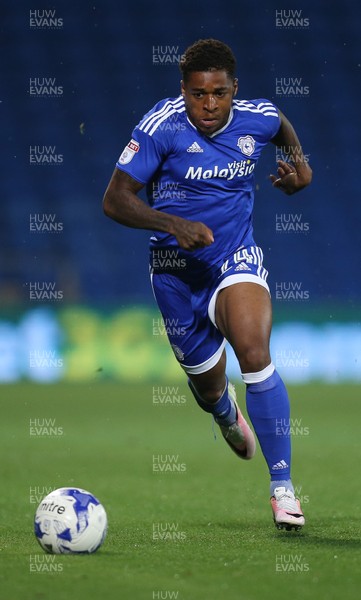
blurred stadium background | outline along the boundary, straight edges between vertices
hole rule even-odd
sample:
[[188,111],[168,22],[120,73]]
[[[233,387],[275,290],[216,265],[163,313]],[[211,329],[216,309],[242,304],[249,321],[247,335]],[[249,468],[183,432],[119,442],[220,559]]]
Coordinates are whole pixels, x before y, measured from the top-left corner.
[[[90,381],[105,378],[129,382],[181,380],[182,374],[168,346],[150,288],[147,261],[148,232],[123,228],[103,216],[101,200],[117,159],[129,139],[133,127],[159,98],[178,95],[180,75],[176,64],[185,47],[201,37],[216,37],[230,44],[238,58],[239,98],[267,97],[276,103],[295,125],[314,172],[313,186],[291,199],[272,189],[267,177],[279,156],[272,146],[266,150],[258,166],[255,223],[256,242],[263,248],[274,304],[273,359],[288,382],[361,380],[361,307],[360,246],[361,207],[358,186],[360,113],[356,100],[360,85],[361,63],[359,27],[360,7],[355,1],[330,3],[326,8],[313,2],[297,2],[290,8],[279,2],[260,0],[256,3],[214,0],[211,5],[139,0],[134,4],[106,0],[92,3],[56,2],[46,5],[20,0],[13,6],[2,7],[3,48],[1,109],[2,115],[2,193],[0,279],[0,381]],[[228,365],[233,378],[239,374],[231,352]]]

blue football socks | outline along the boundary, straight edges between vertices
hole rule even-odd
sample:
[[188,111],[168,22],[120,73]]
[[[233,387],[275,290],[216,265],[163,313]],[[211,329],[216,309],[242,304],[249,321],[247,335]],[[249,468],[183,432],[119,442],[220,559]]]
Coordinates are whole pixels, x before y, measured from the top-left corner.
[[229,398],[228,391],[228,378],[226,378],[226,386],[224,392],[217,402],[212,404],[204,401],[198,393],[190,380],[188,380],[188,384],[199,406],[205,411],[212,414],[216,422],[220,425],[232,425],[237,419],[236,407],[233,401]]
[[262,382],[247,384],[246,397],[247,409],[271,475],[271,492],[273,496],[274,487],[283,486],[294,491],[290,479],[291,450],[290,431],[290,409],[287,391],[284,384],[277,371],[273,371],[272,375]]
[[[294,489],[290,477],[291,453],[290,426],[290,409],[287,391],[283,382],[276,370],[270,376],[262,382],[246,383],[246,400],[248,413],[258,439],[271,476],[270,491],[272,496],[276,487],[284,487],[294,493]],[[216,403],[212,404],[204,401],[189,379],[188,384],[199,406],[205,411],[212,414],[216,422],[221,425],[232,425],[237,419],[236,407],[228,394],[228,379],[226,379],[226,386],[222,395]]]

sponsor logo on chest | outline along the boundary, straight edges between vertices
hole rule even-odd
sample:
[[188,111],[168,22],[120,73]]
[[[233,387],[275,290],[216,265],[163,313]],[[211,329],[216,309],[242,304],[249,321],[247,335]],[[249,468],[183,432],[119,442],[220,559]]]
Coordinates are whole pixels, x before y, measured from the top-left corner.
[[226,167],[215,165],[211,168],[205,168],[202,166],[189,166],[184,179],[194,179],[198,180],[202,179],[221,178],[228,180],[232,180],[237,178],[249,176],[254,170],[256,163],[249,160],[245,160],[228,162]]
[[[238,160],[234,160],[224,165],[215,164],[211,168],[209,165],[205,166],[189,166],[184,179],[192,179],[199,180],[203,179],[220,178],[231,180],[242,177],[246,177],[252,173],[255,167],[256,161],[249,159]],[[236,145],[243,155],[249,157],[254,154],[256,147],[255,139],[250,135],[238,137]],[[187,148],[187,152],[192,152],[203,153],[203,149],[196,141],[192,145]]]

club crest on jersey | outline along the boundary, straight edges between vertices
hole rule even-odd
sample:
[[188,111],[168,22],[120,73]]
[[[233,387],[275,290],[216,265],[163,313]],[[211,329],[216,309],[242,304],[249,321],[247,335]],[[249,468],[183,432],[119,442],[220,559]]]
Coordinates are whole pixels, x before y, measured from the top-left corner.
[[244,155],[248,156],[252,155],[255,149],[255,141],[253,137],[249,135],[241,137],[238,140],[237,145],[240,149]]
[[171,344],[171,346],[175,355],[179,362],[184,360],[184,354],[183,352],[177,345]]
[[136,140],[132,139],[131,139],[128,144],[124,149],[119,159],[119,163],[122,164],[128,164],[139,150],[140,149],[140,145]]

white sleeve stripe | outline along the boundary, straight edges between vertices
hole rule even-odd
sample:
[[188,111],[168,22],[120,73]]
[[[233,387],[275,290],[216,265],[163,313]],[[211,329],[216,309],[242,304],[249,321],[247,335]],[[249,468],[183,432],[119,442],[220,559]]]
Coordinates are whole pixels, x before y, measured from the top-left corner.
[[255,105],[253,105],[253,104],[246,101],[242,101],[236,100],[234,101],[237,105],[242,106],[246,106],[250,108],[255,107]]
[[253,106],[254,107],[248,106],[250,107],[244,106],[236,105],[233,107],[237,110],[243,111],[256,112],[260,112],[257,108]]
[[266,116],[274,116],[278,117],[278,113],[276,107],[270,102],[262,102],[256,105],[251,103],[247,101],[234,100],[234,108],[238,110],[244,110],[242,111],[248,110],[252,112],[264,114]]
[[243,105],[250,107],[255,107],[267,106],[275,108],[273,103],[269,102],[262,102],[257,104],[257,105],[250,102],[246,100],[242,100],[234,99],[234,101],[236,104]]
[[234,109],[240,111],[246,111],[261,114],[265,116],[269,116],[278,117],[278,113],[275,110],[273,111],[265,109],[264,110],[260,110],[256,108],[250,108],[243,106],[234,106]]
[[159,110],[155,111],[150,115],[146,118],[144,122],[151,118],[155,115],[157,115],[161,113],[168,108],[174,105],[180,104],[184,103],[184,100],[182,96],[178,96],[175,100],[168,100]]
[[184,108],[172,107],[168,107],[166,111],[164,111],[161,113],[154,116],[154,114],[148,121],[147,119],[147,123],[143,123],[140,127],[144,132],[148,132],[154,123],[161,119],[163,120],[164,115],[166,117],[175,112],[181,112],[186,109]]
[[257,105],[258,107],[265,106],[274,108],[274,105],[272,103],[268,102],[262,102]]
[[[167,102],[162,109],[153,113],[148,117],[147,117],[141,125],[140,128],[141,129],[145,131],[151,126],[154,121],[161,117],[165,113],[173,108],[174,104],[170,102]],[[181,106],[181,104],[178,105]]]
[[146,118],[140,126],[139,129],[143,130],[146,132],[155,120],[160,117],[169,110],[173,108],[181,108],[184,103],[183,97],[174,101],[169,101],[159,110],[153,113]]
[[277,113],[277,110],[270,106],[266,107],[260,108],[258,106],[258,110],[261,112],[273,112]]
[[178,109],[174,108],[175,109],[170,110],[162,117],[158,119],[149,132],[149,135],[152,136],[153,134],[163,121],[170,117],[170,116],[176,112],[180,113],[186,110],[184,106],[182,109]]

